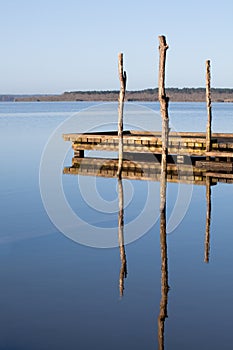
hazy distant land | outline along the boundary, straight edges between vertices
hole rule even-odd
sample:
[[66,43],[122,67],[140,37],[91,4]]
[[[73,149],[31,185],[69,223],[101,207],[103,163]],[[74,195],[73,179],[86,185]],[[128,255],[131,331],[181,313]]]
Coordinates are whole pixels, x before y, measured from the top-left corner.
[[[115,90],[116,91],[73,91],[55,95],[51,94],[45,95],[41,94],[35,95],[0,95],[0,101],[13,101],[17,102],[34,101],[103,101],[117,101],[118,97],[119,91]],[[205,88],[167,88],[166,91],[167,96],[169,96],[170,100],[176,102],[201,102],[205,101]],[[158,101],[158,89],[144,89],[146,90],[132,91],[126,91],[125,101]],[[212,102],[233,102],[233,89],[227,88],[212,88],[211,90]]]

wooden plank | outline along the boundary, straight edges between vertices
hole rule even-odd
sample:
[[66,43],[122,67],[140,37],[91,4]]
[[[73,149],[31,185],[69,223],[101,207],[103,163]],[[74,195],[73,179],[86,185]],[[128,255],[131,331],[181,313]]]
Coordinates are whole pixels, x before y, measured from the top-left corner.
[[[73,133],[63,134],[63,138],[69,140],[73,139],[73,138],[85,136],[94,137],[101,137],[105,136],[110,138],[115,137],[117,138],[117,132],[113,131],[111,132],[104,131],[106,132],[85,133]],[[155,131],[143,131],[132,130],[128,131],[125,131],[124,134],[125,137],[133,136],[134,137],[138,136],[139,137],[161,137],[161,132]],[[169,137],[184,137],[201,138],[205,139],[205,133],[203,132],[169,132]],[[220,138],[233,139],[233,133],[213,133],[211,138]]]
[[[170,131],[168,136],[181,137],[179,136],[196,137],[200,137],[205,138],[206,134],[205,132],[176,132]],[[161,131],[151,131],[131,130],[126,132],[128,132],[128,134],[135,135],[150,135],[157,136],[161,137]],[[227,138],[233,138],[233,133],[212,133],[212,138],[220,137]]]
[[217,157],[229,157],[233,158],[233,152],[229,152],[217,151],[209,151],[211,152],[206,152],[207,157],[208,156]]
[[210,161],[196,161],[195,164],[195,166],[203,169],[209,170],[213,170],[232,171],[233,169],[233,164],[228,162],[224,162]]
[[225,179],[233,179],[233,174],[227,174],[227,173],[225,174],[213,172],[208,172],[207,171],[206,176],[218,178]]

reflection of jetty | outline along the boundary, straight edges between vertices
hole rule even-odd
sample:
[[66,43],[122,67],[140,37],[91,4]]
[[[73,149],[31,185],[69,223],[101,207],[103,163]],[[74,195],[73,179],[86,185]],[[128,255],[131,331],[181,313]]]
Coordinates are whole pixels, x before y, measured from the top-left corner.
[[[178,133],[174,132],[170,132],[169,135],[168,150],[168,154],[175,155],[200,156],[209,157],[213,160],[218,161],[218,158],[222,158],[227,161],[232,161],[233,157],[233,134],[227,133],[213,133],[211,141],[211,151],[207,152],[206,149],[206,133],[182,132]],[[85,149],[86,150],[113,151],[118,152],[118,137],[117,132],[96,132],[98,133],[70,134],[64,134],[63,137],[65,141],[71,141],[75,153],[83,158]],[[124,131],[123,140],[123,146],[124,152],[162,154],[162,147],[161,132],[129,131]]]
[[[228,166],[227,171],[223,172],[218,172],[219,169],[214,170],[215,163],[214,162],[212,172],[210,166],[207,168],[202,166],[202,161],[200,160],[194,161],[194,165],[192,163],[193,159],[191,159],[190,164],[185,164],[167,163],[167,182],[184,183],[189,183],[197,185],[206,185],[206,177],[211,177],[211,184],[215,184],[218,182],[233,183],[233,178],[232,163],[226,163]],[[74,157],[72,160],[72,166],[65,167],[63,172],[66,174],[90,176],[96,176],[109,178],[117,176],[118,164],[118,159],[91,158],[78,158]],[[135,156],[135,160],[124,160],[122,170],[122,178],[132,180],[139,180],[160,181],[161,169],[160,160],[153,156],[147,161],[143,161]],[[196,166],[200,164],[200,167]],[[195,165],[196,161],[197,165]]]

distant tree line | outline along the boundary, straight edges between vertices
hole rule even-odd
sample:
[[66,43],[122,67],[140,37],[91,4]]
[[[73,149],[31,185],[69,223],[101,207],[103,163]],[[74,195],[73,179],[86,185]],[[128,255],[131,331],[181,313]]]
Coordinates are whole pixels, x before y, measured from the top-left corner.
[[[18,101],[118,101],[119,90],[91,90],[89,91],[67,91],[59,95],[47,95],[19,96],[12,98],[12,96],[8,97],[6,96],[2,97],[1,101],[9,101],[13,100]],[[190,88],[186,87],[182,88],[172,88],[166,88],[166,93],[170,100],[176,102],[193,102],[200,102],[205,101],[205,88],[200,87],[196,88]],[[149,88],[142,90],[126,91],[125,100],[128,101],[158,101],[158,88]],[[227,88],[211,88],[212,102],[233,102],[233,89]]]

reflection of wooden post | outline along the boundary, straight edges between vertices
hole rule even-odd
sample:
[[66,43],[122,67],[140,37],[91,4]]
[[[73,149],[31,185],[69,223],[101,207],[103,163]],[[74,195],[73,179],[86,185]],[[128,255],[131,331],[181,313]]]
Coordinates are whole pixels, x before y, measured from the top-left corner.
[[119,288],[121,298],[123,296],[124,286],[124,280],[127,276],[127,264],[125,251],[124,244],[124,205],[123,188],[122,179],[118,178],[118,192],[119,204],[118,225],[118,238],[120,254],[121,262],[121,266],[119,280]]
[[211,136],[212,130],[211,132],[212,124],[212,120],[211,101],[211,87],[210,80],[211,82],[210,66],[210,62],[208,59],[206,62],[206,94],[207,112],[207,116],[208,116],[207,120],[206,137],[206,150],[208,153],[211,149]]
[[121,176],[122,169],[123,155],[123,116],[124,100],[125,96],[126,80],[126,73],[123,69],[123,55],[121,52],[118,56],[118,66],[120,85],[120,90],[118,102],[118,135],[119,149],[118,160],[119,158],[118,165],[118,176]]
[[211,180],[209,176],[207,176],[206,179],[206,220],[206,226],[205,245],[205,257],[204,261],[207,263],[209,262],[210,244],[210,233],[211,215]]
[[[161,258],[161,294],[160,309],[160,313],[158,319],[158,334],[159,350],[164,350],[164,332],[165,320],[168,316],[167,315],[168,291],[169,291],[168,278],[168,261],[167,252],[166,219],[166,174],[161,172],[161,187],[160,191],[161,195],[160,202],[161,200],[160,207],[160,236]],[[164,178],[162,182],[162,177]],[[165,205],[162,204],[165,203]]]

